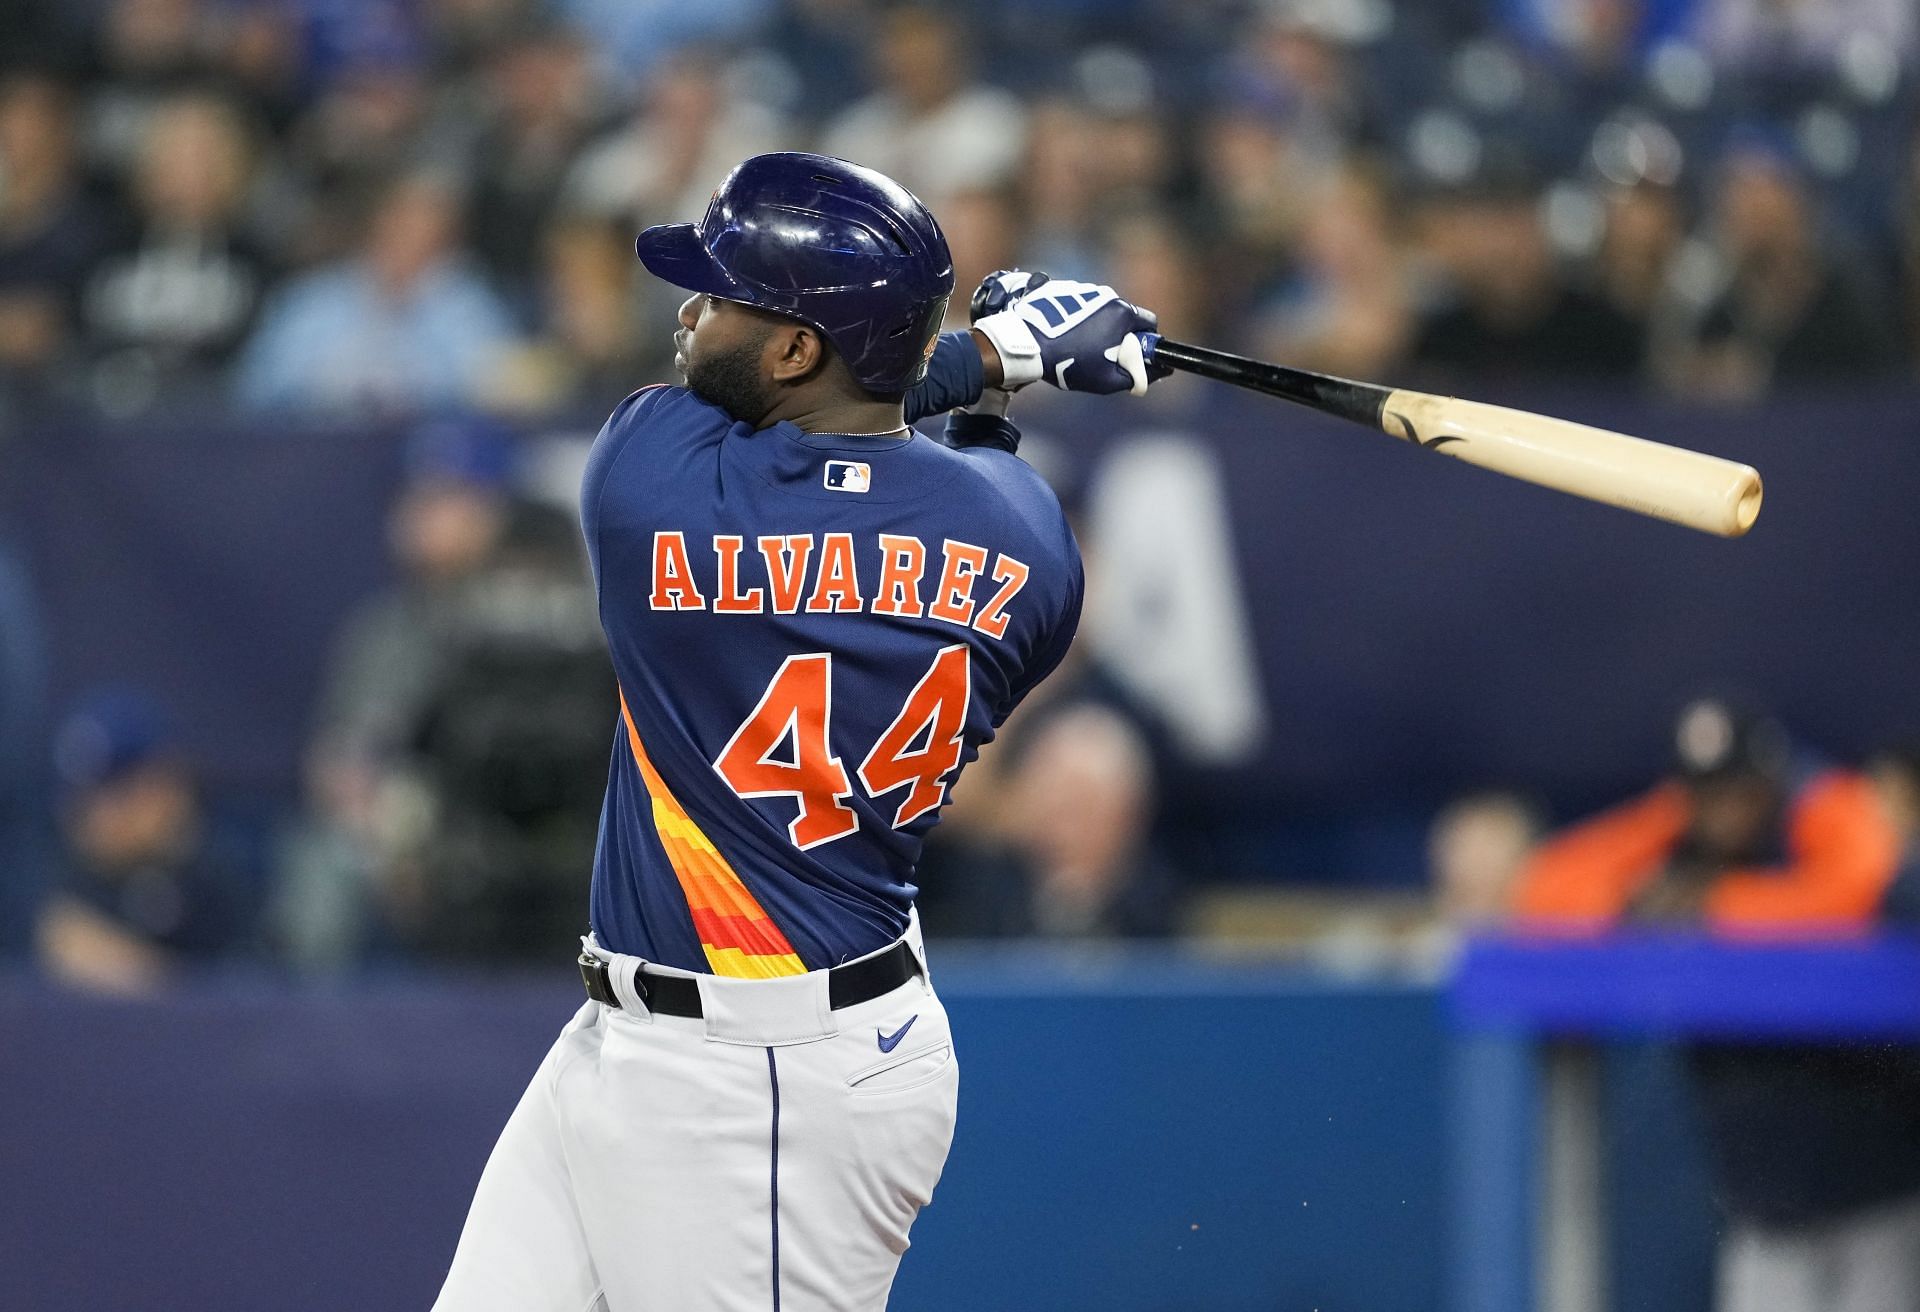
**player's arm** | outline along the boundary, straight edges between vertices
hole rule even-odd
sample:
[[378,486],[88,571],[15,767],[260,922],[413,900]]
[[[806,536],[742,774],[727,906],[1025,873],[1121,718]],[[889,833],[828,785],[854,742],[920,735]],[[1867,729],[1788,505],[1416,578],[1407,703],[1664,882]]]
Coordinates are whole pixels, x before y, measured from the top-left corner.
[[948,446],[958,449],[989,447],[1017,455],[1021,432],[1005,414],[990,410],[977,412],[955,410],[949,413],[942,440]]
[[999,386],[1002,380],[999,357],[989,342],[975,330],[940,333],[928,362],[926,377],[906,394],[904,405],[906,420],[910,425],[923,419],[977,403],[984,389]]

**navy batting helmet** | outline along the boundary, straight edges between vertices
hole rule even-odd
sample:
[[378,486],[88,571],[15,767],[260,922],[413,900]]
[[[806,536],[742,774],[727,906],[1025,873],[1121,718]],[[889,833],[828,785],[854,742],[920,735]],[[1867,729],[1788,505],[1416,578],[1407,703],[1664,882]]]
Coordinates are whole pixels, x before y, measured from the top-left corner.
[[783,151],[752,157],[736,167],[719,188],[700,223],[650,226],[636,239],[637,254],[652,274],[682,288],[790,316],[819,330],[832,343],[862,387],[881,393],[901,393],[921,380],[955,280],[945,237],[927,208],[906,189],[880,173],[832,157]]

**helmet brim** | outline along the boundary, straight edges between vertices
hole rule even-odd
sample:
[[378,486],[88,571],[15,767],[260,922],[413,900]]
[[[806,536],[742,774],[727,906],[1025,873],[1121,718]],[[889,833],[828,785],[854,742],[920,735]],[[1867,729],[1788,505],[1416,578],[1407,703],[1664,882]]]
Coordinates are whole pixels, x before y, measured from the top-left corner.
[[694,292],[732,299],[742,298],[742,290],[709,254],[695,225],[684,223],[649,227],[640,233],[635,242],[636,253],[648,271],[670,284]]

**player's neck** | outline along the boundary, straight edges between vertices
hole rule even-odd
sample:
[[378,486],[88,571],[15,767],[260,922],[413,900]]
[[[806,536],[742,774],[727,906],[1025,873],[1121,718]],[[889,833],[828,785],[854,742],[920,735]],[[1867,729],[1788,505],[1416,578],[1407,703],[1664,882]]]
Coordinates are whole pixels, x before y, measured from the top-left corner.
[[897,401],[863,400],[835,397],[777,406],[763,419],[762,428],[784,421],[790,422],[805,432],[835,434],[887,436],[896,434],[906,427],[902,402]]

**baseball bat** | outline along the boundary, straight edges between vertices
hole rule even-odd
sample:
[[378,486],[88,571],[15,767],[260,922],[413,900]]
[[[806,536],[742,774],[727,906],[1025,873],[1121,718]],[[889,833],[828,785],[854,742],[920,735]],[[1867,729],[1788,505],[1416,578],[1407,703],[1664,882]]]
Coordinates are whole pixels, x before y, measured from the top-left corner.
[[1360,382],[1259,361],[1147,334],[1142,343],[1148,361],[1271,395],[1385,432],[1389,436],[1505,475],[1723,537],[1740,537],[1753,526],[1762,504],[1762,479],[1752,466],[1656,442],[1510,408]]

